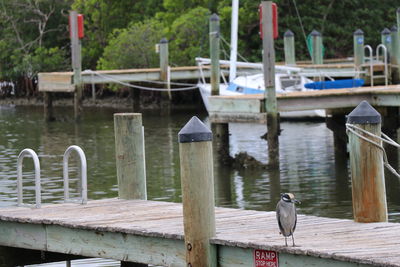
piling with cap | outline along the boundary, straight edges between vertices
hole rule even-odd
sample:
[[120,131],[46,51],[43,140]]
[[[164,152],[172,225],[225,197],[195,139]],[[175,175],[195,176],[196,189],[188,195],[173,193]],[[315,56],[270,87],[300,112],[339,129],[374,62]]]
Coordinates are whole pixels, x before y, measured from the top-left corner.
[[400,58],[400,39],[397,26],[395,24],[391,29],[391,34],[392,44],[391,42],[390,64],[396,67],[391,69],[392,71],[392,80],[397,84],[400,80],[399,74]]
[[294,34],[291,30],[287,30],[284,34],[284,44],[285,64],[288,65],[294,65],[296,64],[295,55],[295,45]]
[[322,37],[321,33],[315,30],[313,30],[310,35],[311,35],[312,45],[312,53],[311,55],[312,59],[312,63],[317,65],[322,64],[323,64],[323,46]]
[[[368,102],[363,101],[348,115],[347,120],[348,128],[354,131],[348,131],[349,141],[350,163],[352,186],[353,215],[356,222],[384,222],[388,221],[385,185],[384,177],[383,154],[382,150],[376,145],[361,138],[360,135],[376,143],[381,145],[382,141],[375,136],[381,136],[381,116]],[[373,137],[362,132],[362,130],[372,133]]]
[[116,165],[118,184],[118,193],[120,198],[125,199],[147,199],[146,186],[145,156],[144,141],[144,135],[142,123],[142,114],[138,113],[116,113],[114,116],[115,144],[116,156]]
[[210,25],[209,29],[210,33],[209,35],[210,41],[210,47],[211,69],[211,75],[210,79],[211,85],[211,95],[219,95],[220,77],[220,66],[219,62],[220,46],[220,27],[219,16],[214,13],[210,18]]
[[381,43],[386,47],[389,54],[390,54],[392,45],[392,41],[391,32],[388,28],[384,28],[381,32]]
[[187,266],[202,266],[207,267],[212,266],[216,266],[216,248],[208,241],[216,235],[215,224],[214,191],[213,156],[212,151],[212,133],[197,117],[193,117],[180,131],[178,135],[180,156],[180,164],[184,228],[186,259]]
[[357,71],[359,71],[361,70],[361,66],[364,62],[364,33],[360,28],[353,33],[353,38],[354,58],[354,63]]

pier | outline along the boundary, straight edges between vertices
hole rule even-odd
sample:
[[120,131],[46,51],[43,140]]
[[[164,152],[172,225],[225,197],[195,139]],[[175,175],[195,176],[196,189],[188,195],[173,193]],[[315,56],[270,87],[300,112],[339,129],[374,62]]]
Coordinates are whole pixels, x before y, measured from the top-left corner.
[[[354,220],[327,218],[299,214],[295,233],[296,247],[285,246],[283,237],[279,233],[275,212],[258,211],[216,207],[214,201],[213,152],[212,132],[195,116],[182,128],[178,135],[181,173],[182,203],[177,203],[147,200],[143,131],[141,113],[121,113],[114,115],[117,173],[119,198],[86,201],[86,167],[84,154],[77,146],[67,148],[64,158],[64,203],[40,205],[40,179],[39,160],[33,151],[26,152],[22,151],[18,160],[18,166],[22,166],[22,159],[30,153],[35,163],[36,206],[22,202],[23,193],[18,194],[18,206],[0,208],[0,266],[11,266],[50,261],[53,257],[58,260],[80,257],[97,257],[118,260],[125,266],[145,266],[149,264],[165,266],[306,266],[400,266],[400,224],[387,222],[387,213],[384,182],[380,190],[367,188],[376,183],[371,180],[367,186],[363,186],[365,173],[359,166],[375,164],[374,170],[383,170],[381,152],[375,147],[377,157],[358,157],[359,152],[374,145],[359,141],[356,132],[352,137],[352,167],[360,171],[353,183],[353,196]],[[78,199],[70,199],[68,183],[68,157],[73,149],[81,158],[81,180]],[[374,115],[373,127],[380,128],[380,116],[368,103],[363,102],[349,116],[355,130],[358,125],[366,129],[372,125],[365,122],[361,117]],[[364,199],[371,197],[372,190],[383,201],[381,207],[372,207]],[[32,254],[29,258],[15,257],[28,251]],[[368,178],[383,181],[383,173]],[[379,209],[382,215],[378,218],[373,217]],[[363,209],[374,211],[369,215]]]
[[[101,257],[124,261],[167,266],[187,266],[185,262],[185,251],[182,204],[156,201],[111,199],[89,201],[87,205],[67,204],[44,205],[41,209],[32,209],[24,207],[0,209],[0,245],[6,246],[90,257]],[[279,266],[368,266],[400,266],[400,253],[398,249],[400,237],[400,223],[376,223],[364,224],[346,220],[299,215],[297,229],[295,233],[297,247],[285,247],[283,238],[279,232],[274,212],[266,212],[225,208],[215,208],[216,236],[210,239],[210,243],[217,251],[214,266],[234,267],[239,266],[254,266],[256,251],[275,251],[279,259]]]

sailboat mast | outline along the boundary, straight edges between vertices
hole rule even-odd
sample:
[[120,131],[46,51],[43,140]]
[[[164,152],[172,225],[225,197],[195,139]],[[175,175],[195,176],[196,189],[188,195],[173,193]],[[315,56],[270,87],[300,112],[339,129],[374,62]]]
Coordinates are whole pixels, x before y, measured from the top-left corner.
[[239,0],[233,0],[232,3],[232,8],[231,29],[231,36],[230,65],[229,82],[233,81],[236,77],[236,72],[237,52],[237,48],[238,30],[238,26],[239,6]]

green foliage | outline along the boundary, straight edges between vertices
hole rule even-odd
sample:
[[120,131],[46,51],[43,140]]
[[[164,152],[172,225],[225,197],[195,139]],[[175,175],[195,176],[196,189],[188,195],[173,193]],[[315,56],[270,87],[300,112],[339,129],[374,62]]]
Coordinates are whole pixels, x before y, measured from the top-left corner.
[[170,31],[170,44],[169,46],[171,62],[177,65],[194,65],[195,63],[194,59],[199,56],[208,57],[209,53],[209,41],[208,37],[209,33],[209,20],[210,14],[209,10],[201,7],[198,7],[190,10],[176,19],[171,26]]
[[102,69],[112,69],[135,68],[140,68],[157,67],[159,63],[158,55],[155,52],[155,44],[159,42],[163,35],[163,25],[154,19],[131,24],[128,28],[114,31],[113,35],[110,34],[109,43],[105,48],[102,57],[99,59],[97,68]]

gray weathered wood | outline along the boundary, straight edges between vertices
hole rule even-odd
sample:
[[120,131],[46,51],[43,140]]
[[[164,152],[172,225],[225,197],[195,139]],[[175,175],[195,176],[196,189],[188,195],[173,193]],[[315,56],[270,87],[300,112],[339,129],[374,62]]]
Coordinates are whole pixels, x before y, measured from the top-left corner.
[[159,44],[159,48],[160,68],[160,77],[161,81],[165,82],[164,88],[168,90],[167,92],[163,92],[162,94],[162,98],[165,99],[165,100],[169,98],[169,100],[172,98],[168,82],[170,78],[169,75],[169,54],[168,41],[166,38],[162,38]]
[[360,71],[361,70],[361,66],[364,62],[364,34],[362,30],[360,28],[353,33],[353,42],[354,58],[354,62],[356,70]]
[[211,84],[211,95],[219,95],[220,79],[220,65],[219,60],[220,46],[219,42],[220,42],[220,32],[219,18],[217,14],[213,14],[210,18],[209,36],[210,40],[210,47],[211,69],[211,76],[210,80]]
[[[354,133],[349,132],[349,141],[350,163],[352,183],[353,211],[354,220],[358,222],[384,222],[388,221],[385,185],[384,177],[383,154],[382,150],[375,145],[362,139]],[[363,101],[359,106],[350,113],[348,117],[348,123],[364,130],[376,136],[381,136],[381,123],[380,115],[371,107]],[[382,145],[382,141],[375,137],[368,136],[367,134],[358,132],[359,134],[376,143]],[[374,114],[376,121],[371,122],[371,112],[375,112]],[[363,109],[361,114],[360,107],[364,106],[371,109]],[[362,119],[364,115],[367,119]]]
[[[209,239],[216,235],[215,224],[214,197],[213,163],[212,144],[211,140],[205,141],[182,142],[181,135],[183,131],[193,120],[193,118],[179,133],[180,142],[179,146],[180,152],[180,163],[182,192],[183,214],[186,252],[186,261],[189,266],[202,266],[206,267],[217,266],[215,247],[209,244]],[[196,130],[199,128],[195,127],[192,129]]]
[[123,199],[147,199],[146,186],[146,178],[144,144],[144,138],[142,122],[142,115],[139,113],[116,113],[114,116],[115,142],[116,152],[116,165],[119,190],[119,197]]
[[77,11],[70,11],[69,16],[70,22],[71,52],[73,73],[73,83],[75,88],[74,97],[74,113],[75,121],[80,121],[82,113],[82,88],[83,90],[81,79],[81,42],[78,36],[78,32]]
[[312,56],[311,54],[313,64],[323,64],[323,45],[321,33],[318,33],[320,32],[314,30],[311,34],[312,42]]
[[285,32],[284,37],[284,44],[285,64],[287,65],[296,65],[295,52],[295,40],[294,35],[292,31],[289,30]]
[[279,133],[279,115],[277,105],[275,85],[275,54],[273,34],[272,9],[272,1],[262,1],[262,17],[263,47],[263,66],[265,88],[265,92],[264,96],[265,100],[265,107],[267,114],[267,130],[268,134],[267,138],[268,144],[268,164],[271,166],[279,166],[279,141],[278,137]]

